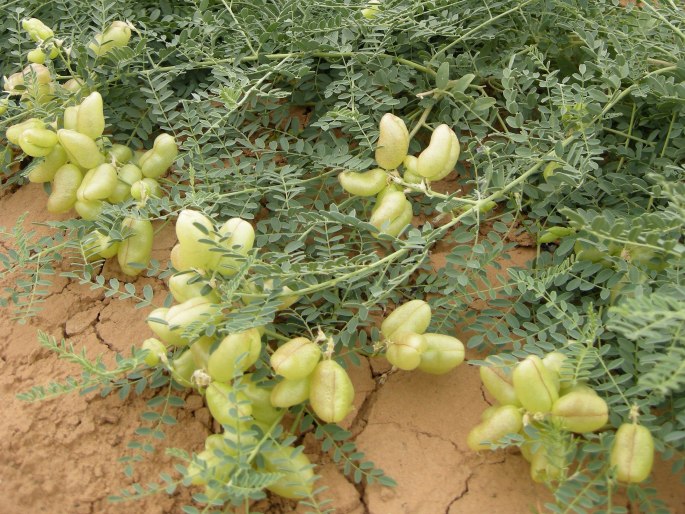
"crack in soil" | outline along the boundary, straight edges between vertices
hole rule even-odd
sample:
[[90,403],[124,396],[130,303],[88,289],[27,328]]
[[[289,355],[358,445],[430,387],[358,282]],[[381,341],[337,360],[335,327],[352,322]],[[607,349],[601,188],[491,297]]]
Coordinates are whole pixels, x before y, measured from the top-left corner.
[[449,512],[453,504],[454,504],[463,498],[467,494],[469,493],[469,481],[471,480],[475,473],[472,471],[466,479],[464,487],[462,491],[455,497],[452,500],[447,506],[445,510],[445,514],[449,514]]

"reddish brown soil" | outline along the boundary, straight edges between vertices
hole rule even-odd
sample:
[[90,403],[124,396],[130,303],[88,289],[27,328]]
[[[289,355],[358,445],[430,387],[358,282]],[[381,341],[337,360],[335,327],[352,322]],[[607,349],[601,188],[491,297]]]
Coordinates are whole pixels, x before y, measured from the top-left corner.
[[[183,488],[171,496],[159,494],[135,503],[112,504],[106,499],[136,481],[153,482],[161,470],[173,473],[173,460],[160,449],[136,466],[132,479],[125,477],[119,458],[133,453],[126,448],[140,422],[139,416],[151,394],[120,401],[116,396],[70,395],[32,405],[19,400],[14,395],[31,387],[79,373],[79,369],[38,346],[36,336],[39,329],[59,338],[65,337],[92,357],[103,353],[109,363],[114,351],[125,353],[150,335],[144,321],[147,310],[135,310],[132,302],[105,298],[104,293],[57,278],[39,316],[22,326],[11,319],[11,309],[1,311],[0,325],[5,336],[0,343],[0,387],[3,409],[0,421],[0,514],[76,514],[179,513],[191,494]],[[464,365],[444,376],[402,372],[388,374],[384,361],[365,362],[352,372],[357,390],[356,411],[345,423],[366,455],[399,482],[395,490],[373,485],[362,489],[348,481],[308,436],[304,443],[327,489],[321,499],[333,498],[337,514],[402,514],[521,513],[540,511],[551,496],[542,486],[530,482],[527,463],[516,453],[475,454],[467,449],[465,440],[469,429],[477,423],[481,412],[487,405],[475,367]],[[179,423],[167,429],[165,445],[198,452],[213,426],[201,396],[186,393],[186,407],[176,413]],[[30,184],[0,199],[0,225],[11,226],[19,215],[29,210],[31,222],[55,218],[44,210],[45,196],[39,187]],[[685,488],[668,472],[669,466],[659,465],[653,481],[674,513],[685,513]],[[252,511],[276,514],[305,510],[276,498],[253,506]],[[155,256],[164,261],[174,241],[172,232],[165,229],[155,241]],[[512,255],[515,264],[522,264],[532,255],[528,249],[520,249]],[[140,278],[138,282],[149,281],[157,291],[164,287],[160,282]],[[108,277],[117,272],[109,264],[104,272]],[[2,287],[12,287],[14,278],[7,278]]]

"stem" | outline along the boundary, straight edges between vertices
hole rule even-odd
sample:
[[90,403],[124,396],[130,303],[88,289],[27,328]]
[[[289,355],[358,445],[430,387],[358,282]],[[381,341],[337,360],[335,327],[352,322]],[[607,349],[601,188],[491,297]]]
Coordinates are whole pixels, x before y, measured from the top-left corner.
[[444,53],[468,37],[497,20],[521,9],[537,0],[527,0],[512,8],[496,16],[491,18],[470,30],[439,50],[436,54]]

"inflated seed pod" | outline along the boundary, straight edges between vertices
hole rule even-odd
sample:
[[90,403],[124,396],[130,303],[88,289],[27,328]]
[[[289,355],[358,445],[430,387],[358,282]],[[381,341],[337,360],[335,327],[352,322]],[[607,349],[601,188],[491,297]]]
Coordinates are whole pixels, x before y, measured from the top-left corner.
[[66,151],[70,161],[85,169],[91,169],[96,167],[104,162],[104,158],[99,148],[93,139],[74,130],[61,129],[56,132],[60,143]]
[[149,263],[151,257],[154,231],[151,222],[148,220],[129,217],[123,219],[121,228],[123,233],[126,237],[120,244],[117,256],[121,271],[130,276],[135,276],[141,273]]
[[343,420],[352,409],[355,394],[353,384],[346,371],[342,366],[333,360],[324,360],[316,366],[311,376],[309,400],[313,410],[320,419],[329,423],[337,423]]
[[616,469],[616,477],[620,482],[631,483],[641,483],[650,475],[653,465],[654,455],[654,442],[650,431],[646,427],[632,423],[624,423],[617,430],[610,455],[610,464]]
[[558,384],[557,388],[567,387],[571,385],[572,377],[564,376],[562,378],[563,364],[566,359],[565,355],[559,352],[554,351],[549,353],[543,357],[542,361],[545,366],[551,372],[553,380]]
[[45,124],[42,120],[35,118],[30,118],[21,123],[15,124],[7,128],[5,135],[8,141],[15,145],[19,145],[21,135],[25,130],[30,129],[45,129]]
[[[101,200],[77,200],[74,205],[75,210],[81,218],[90,221],[96,220],[100,215],[104,209],[105,203]],[[77,193],[77,199],[78,197],[78,191]]]
[[270,363],[275,373],[289,380],[296,380],[304,378],[311,374],[321,358],[322,354],[319,345],[304,337],[298,337],[289,340],[278,348],[271,356]]
[[193,387],[191,380],[196,368],[192,355],[190,351],[186,351],[171,361],[170,366],[172,378],[181,385],[188,388]]
[[520,406],[521,404],[516,395],[513,384],[510,368],[506,368],[491,366],[480,366],[480,373],[481,381],[490,395],[503,405],[511,405]]
[[283,380],[274,386],[270,395],[270,399],[272,406],[282,408],[287,408],[301,403],[309,399],[310,393],[310,376],[296,380]]
[[113,144],[109,150],[107,154],[107,161],[117,165],[123,165],[128,163],[132,159],[133,155],[133,151],[128,146],[120,144]]
[[267,472],[282,474],[281,479],[265,487],[270,491],[285,498],[298,500],[312,496],[313,490],[314,474],[311,463],[304,453],[296,453],[294,448],[275,444],[261,452]]
[[561,480],[566,466],[566,460],[564,454],[550,454],[558,450],[554,448],[547,448],[541,445],[536,452],[530,454],[530,472],[532,480],[538,483],[547,483]]
[[408,201],[405,195],[402,191],[392,191],[382,196],[376,203],[368,222],[382,232],[384,224],[389,224],[402,215],[406,210],[406,204]]
[[251,416],[252,412],[251,404],[242,392],[234,390],[231,385],[214,381],[206,388],[206,397],[207,405],[212,415],[220,424],[230,426],[237,428],[242,425],[240,418]]
[[198,324],[206,325],[215,322],[220,313],[220,306],[211,302],[208,298],[202,297],[196,297],[171,307],[166,315],[166,320],[172,333],[178,334],[184,343],[188,345],[191,341],[183,336],[184,333],[191,325]]
[[549,370],[545,367],[540,358],[534,355],[530,355],[516,366],[512,374],[512,379],[515,392],[517,397],[524,408],[530,412],[537,412],[546,413],[551,411],[553,404],[558,400],[558,390],[552,375]]
[[456,134],[450,129],[451,134],[450,135],[451,139],[450,152],[449,156],[442,170],[438,173],[427,179],[430,181],[438,181],[443,179],[449,175],[454,169],[460,154],[460,145]]
[[487,441],[494,443],[506,435],[512,433],[516,433],[520,431],[522,427],[522,415],[518,408],[512,405],[504,405],[494,410],[490,417],[482,422],[471,430],[467,437],[467,444],[472,450],[477,451],[489,449],[489,445],[484,443]]
[[150,312],[147,318],[147,323],[150,329],[166,344],[170,346],[182,346],[186,343],[181,336],[176,332],[172,332],[166,319],[169,309],[164,307],[160,307]]
[[144,359],[145,364],[151,367],[156,366],[160,361],[162,356],[165,356],[167,352],[166,346],[162,342],[157,339],[153,338],[147,338],[142,344],[141,349],[145,350],[148,352]]
[[191,267],[204,268],[216,258],[217,253],[210,250],[215,247],[209,243],[201,242],[199,240],[215,241],[216,237],[213,225],[210,219],[200,212],[186,209],[180,212],[175,227],[177,237],[181,246],[181,250],[185,255],[185,259],[192,263]]
[[243,392],[252,405],[252,415],[255,421],[264,423],[270,425],[282,416],[283,410],[273,406],[271,402],[271,387],[266,387],[263,383],[255,382],[253,374],[245,374],[242,382],[245,386]]
[[386,359],[393,365],[400,369],[409,371],[415,369],[420,365],[421,357],[427,346],[426,338],[421,334],[398,331],[393,333],[392,337],[387,340]]
[[413,218],[413,210],[412,203],[406,199],[401,213],[387,225],[383,225],[381,231],[383,233],[394,237],[398,236],[405,227],[410,224]]
[[234,462],[228,461],[222,456],[216,453],[214,449],[206,449],[195,455],[187,468],[186,478],[190,478],[190,484],[195,485],[205,485],[211,480],[219,480],[223,481],[229,478],[236,466]]
[[62,213],[67,212],[72,209],[77,199],[76,193],[83,177],[81,170],[76,166],[72,164],[65,164],[58,169],[55,174],[52,185],[52,191],[47,202],[47,210],[52,213]]
[[128,43],[131,36],[131,24],[120,21],[115,21],[102,33],[96,34],[93,41],[87,46],[95,55],[99,57],[113,50],[111,49],[125,47]]
[[[231,218],[224,223],[219,229],[217,233],[217,241],[220,246],[233,253],[246,257],[253,246],[255,238],[255,233],[254,229],[250,223],[240,218]],[[237,259],[228,255],[223,255],[219,252],[214,252],[214,257],[208,266],[225,276],[233,276],[241,266],[241,262]]]
[[211,354],[208,360],[207,367],[208,374],[215,380],[221,382],[228,382],[238,373],[244,372],[258,360],[261,350],[261,337],[257,329],[253,328],[248,330],[228,335],[222,340],[217,348]]
[[128,163],[120,167],[117,172],[117,183],[112,193],[108,198],[109,203],[119,203],[131,197],[132,184],[133,184],[142,179],[142,173],[136,165]]
[[163,190],[160,184],[155,179],[149,178],[144,178],[133,183],[130,188],[130,195],[136,200],[144,202],[149,198],[161,198],[163,195]]
[[67,155],[63,148],[58,144],[56,144],[48,155],[45,156],[38,164],[31,168],[27,176],[30,182],[39,183],[51,182],[54,178],[56,171],[67,162]]
[[69,106],[65,108],[63,115],[63,127],[64,129],[76,131],[77,126],[78,112],[78,106]]
[[404,167],[403,180],[409,183],[416,184],[420,183],[424,179],[417,173],[418,158],[412,155],[407,155],[405,158],[403,163]]
[[597,392],[585,383],[581,382],[574,385],[568,387],[564,387],[560,388],[559,395],[561,397],[566,395],[572,392],[581,392],[587,394],[597,395]]
[[220,299],[219,295],[201,275],[194,271],[189,270],[176,273],[169,278],[168,283],[169,290],[176,301],[180,303],[184,302],[192,298],[199,297],[205,297],[210,301],[214,303],[219,303]]
[[464,361],[465,352],[463,343],[458,339],[454,337],[446,335],[434,333],[424,333],[423,335],[427,344],[425,349],[421,354],[418,369],[425,372],[433,374],[444,374],[458,366]]
[[95,230],[88,235],[84,244],[84,252],[88,260],[96,260],[102,258],[106,259],[112,257],[117,253],[119,245],[119,241],[113,241],[111,237],[98,230]]
[[429,144],[419,155],[416,170],[419,175],[426,178],[431,179],[440,175],[449,164],[452,154],[453,132],[450,127],[445,124],[440,124],[433,132]]
[[393,170],[400,166],[407,154],[409,143],[409,134],[406,125],[402,119],[390,113],[386,113],[381,119],[379,126],[379,136],[375,153],[375,159],[379,166],[387,170]]
[[187,252],[182,251],[180,243],[176,243],[170,252],[170,260],[174,269],[180,272],[183,271],[187,271],[191,270],[195,267],[194,263],[190,257]]
[[140,158],[139,165],[144,176],[148,178],[157,178],[164,174],[169,167],[173,164],[178,154],[178,150],[174,137],[168,134],[161,134],[155,138],[152,149],[147,152]]
[[561,420],[563,426],[569,431],[580,434],[588,432],[593,432],[602,428],[608,421],[608,406],[604,400],[595,394],[576,390],[561,397],[555,402],[552,408],[552,414],[554,418]]
[[365,197],[369,196],[373,196],[377,194],[386,187],[388,177],[386,171],[381,168],[377,168],[364,172],[357,172],[347,171],[341,172],[338,176],[339,181],[344,190],[353,195]]
[[206,369],[212,349],[216,341],[215,337],[205,335],[200,337],[192,342],[189,347],[192,354],[197,369]]
[[96,139],[102,135],[105,127],[105,123],[103,107],[103,99],[99,92],[94,92],[84,98],[79,107],[77,112],[76,127],[76,131],[89,137],[92,139]]
[[390,338],[394,332],[399,330],[421,334],[425,332],[430,323],[431,317],[431,309],[428,303],[422,300],[412,300],[399,306],[385,318],[381,325],[381,332],[386,338]]
[[58,141],[56,133],[50,130],[41,128],[27,128],[20,133],[19,140],[19,145],[26,154],[32,157],[44,157],[51,153]]
[[485,421],[492,417],[492,415],[496,412],[499,407],[501,407],[500,405],[494,404],[496,405],[491,405],[486,408],[481,414],[481,421]]
[[82,201],[103,200],[109,197],[116,187],[118,180],[117,172],[113,165],[108,163],[103,163],[87,172],[77,192],[77,198]]
[[22,20],[22,27],[27,33],[32,40],[39,43],[50,38],[54,37],[54,33],[52,29],[45,25],[43,22],[36,18],[30,18]]
[[39,47],[38,47],[28,52],[27,56],[27,60],[32,63],[44,64],[46,59],[46,53]]

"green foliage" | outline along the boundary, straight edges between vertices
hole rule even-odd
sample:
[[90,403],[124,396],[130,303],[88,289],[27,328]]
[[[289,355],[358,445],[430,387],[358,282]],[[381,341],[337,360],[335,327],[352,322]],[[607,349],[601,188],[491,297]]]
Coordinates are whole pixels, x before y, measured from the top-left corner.
[[[566,354],[575,381],[589,381],[609,403],[614,428],[627,419],[632,406],[637,405],[641,421],[656,435],[658,451],[681,467],[685,441],[683,256],[685,125],[681,122],[685,101],[685,16],[672,0],[626,8],[611,0],[442,1],[384,1],[374,19],[363,18],[360,3],[305,0],[229,2],[223,0],[40,2],[6,2],[0,10],[0,66],[7,75],[22,68],[34,44],[21,29],[21,18],[35,16],[53,28],[70,51],[46,64],[62,80],[80,76],[89,88],[103,93],[110,141],[147,149],[160,130],[174,135],[182,148],[174,170],[162,183],[169,196],[138,207],[131,203],[109,206],[94,223],[76,219],[49,223],[50,234],[41,237],[20,218],[14,227],[1,231],[0,276],[15,279],[1,301],[14,306],[19,320],[35,315],[57,273],[143,307],[169,305],[170,299],[156,298],[151,289],[104,276],[86,257],[81,238],[96,227],[120,242],[122,218],[134,212],[162,224],[187,207],[203,211],[218,223],[237,216],[252,222],[257,232],[255,249],[241,260],[241,270],[233,278],[213,277],[227,317],[210,326],[190,327],[189,332],[221,335],[266,324],[270,341],[308,334],[317,326],[335,340],[336,352],[354,359],[377,352],[381,342],[374,318],[409,298],[428,298],[434,313],[430,330],[447,333],[468,325],[470,348],[500,354],[503,361],[558,350]],[[425,146],[431,129],[444,122],[457,131],[462,148],[455,181],[432,187],[404,184],[414,207],[414,224],[398,238],[379,235],[368,222],[372,200],[344,195],[335,179],[340,171],[372,168],[379,119],[387,111],[404,118],[412,133],[411,154]],[[579,471],[554,484],[553,512],[623,511],[610,503],[614,484],[604,462],[611,435],[574,443],[573,455],[582,459]],[[69,346],[41,337],[42,344],[85,369],[83,377],[26,392],[25,399],[35,400],[76,390],[120,390],[169,385],[165,374],[138,375],[139,354],[108,371]],[[339,426],[316,426],[315,435],[354,481],[393,483],[361,455]],[[12,100],[0,120],[0,131],[28,117],[58,121],[69,97],[58,92],[49,103],[30,106]],[[96,59],[86,45],[113,21],[127,19],[137,27],[130,44]],[[238,475],[223,491],[233,502],[256,497],[275,478],[242,462]],[[569,227],[571,235],[536,246],[532,261],[516,268],[508,264],[518,241],[535,240],[550,227]],[[22,152],[0,140],[5,184],[23,185],[28,169]],[[161,426],[172,422],[164,408],[143,414],[149,424],[138,435],[160,440]],[[119,500],[173,490],[179,483],[164,475],[157,486],[136,486]],[[648,488],[630,487],[636,503],[658,512],[661,507]],[[235,308],[247,282],[258,286],[252,303]],[[145,274],[164,279],[172,271],[154,261]],[[292,308],[276,311],[281,299],[290,294],[302,297]],[[554,427],[538,438],[559,443]],[[318,512],[328,507],[306,500]]]

